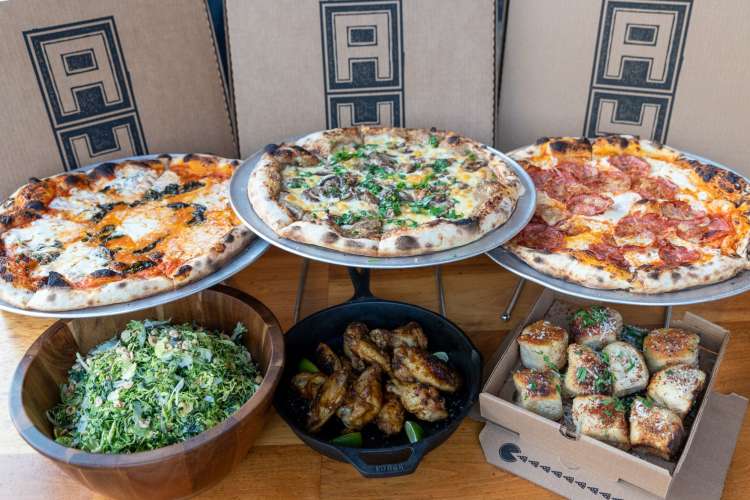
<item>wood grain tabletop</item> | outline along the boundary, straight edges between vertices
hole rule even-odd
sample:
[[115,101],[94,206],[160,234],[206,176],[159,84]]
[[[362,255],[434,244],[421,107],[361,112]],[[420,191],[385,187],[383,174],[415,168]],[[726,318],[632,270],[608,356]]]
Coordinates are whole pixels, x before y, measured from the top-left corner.
[[[426,456],[414,475],[378,480],[363,479],[350,465],[325,458],[302,443],[275,413],[254,447],[236,470],[221,483],[197,498],[386,498],[501,498],[537,499],[558,497],[548,491],[486,463],[477,438],[483,424],[467,418],[448,441]],[[76,483],[26,444],[15,431],[8,414],[8,394],[12,373],[29,345],[53,320],[0,313],[0,369],[4,379],[0,390],[0,498],[91,498],[96,496]],[[483,256],[443,267],[442,273],[446,294],[446,315],[467,332],[487,360],[495,350],[504,336],[525,314],[538,296],[541,288],[530,283],[525,287],[510,322],[502,322],[499,316],[518,279]],[[750,294],[730,299],[686,308],[675,308],[675,317],[687,309],[729,329],[732,336],[715,388],[719,392],[750,396]],[[293,324],[294,301],[302,259],[272,248],[256,263],[229,280],[228,284],[249,293],[259,299],[275,313],[285,331]],[[411,302],[437,311],[438,299],[434,268],[411,270],[377,270],[372,272],[372,288],[375,295],[384,298]],[[353,292],[345,268],[311,262],[302,305],[302,316],[348,299]],[[750,483],[750,419],[746,414],[724,490],[725,499],[746,498]],[[617,306],[624,311],[636,309],[646,325],[662,322],[663,309]]]

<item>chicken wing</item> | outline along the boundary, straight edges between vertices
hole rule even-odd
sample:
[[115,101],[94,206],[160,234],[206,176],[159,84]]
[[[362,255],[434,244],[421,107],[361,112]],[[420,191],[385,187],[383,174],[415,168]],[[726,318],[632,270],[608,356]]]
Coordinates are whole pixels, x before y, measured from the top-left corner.
[[391,373],[391,366],[390,361],[386,355],[367,337],[367,327],[361,323],[352,323],[348,325],[344,334],[344,350],[350,352],[357,358],[365,363],[378,365],[384,371],[389,374]]
[[362,323],[354,322],[347,325],[344,335],[343,351],[349,359],[354,369],[359,372],[363,371],[366,367],[364,361],[353,352],[350,347],[350,342],[347,342],[347,338],[351,339],[364,337],[368,332],[367,326]]
[[428,340],[421,327],[418,322],[412,321],[397,328],[391,333],[390,344],[392,348],[403,346],[415,347],[423,349],[426,349],[428,344]]
[[369,331],[368,336],[376,346],[380,349],[385,352],[391,347],[390,344],[393,333],[392,331],[384,329],[373,329]]
[[412,347],[401,346],[394,349],[392,363],[394,376],[404,382],[421,382],[435,387],[440,390],[452,393],[456,391],[460,385],[460,378],[457,372],[441,360],[421,349]]
[[444,400],[437,389],[427,384],[402,382],[395,379],[390,379],[386,385],[386,390],[398,396],[405,409],[420,419],[431,422],[446,419],[448,416]]
[[377,417],[381,409],[383,401],[383,392],[381,382],[381,368],[376,365],[371,365],[363,371],[350,387],[343,405],[339,407],[336,413],[339,418],[346,427],[351,430],[359,430]]
[[291,385],[298,393],[302,398],[310,400],[314,398],[320,388],[325,382],[327,378],[324,374],[319,372],[315,373],[304,372],[300,372],[291,379]]
[[400,433],[403,427],[405,415],[405,410],[398,397],[391,393],[387,393],[382,408],[377,416],[376,423],[379,429],[386,435],[394,435]]
[[342,363],[338,355],[325,343],[320,343],[316,349],[316,356],[318,365],[325,374],[331,374],[336,371],[342,369]]
[[336,411],[343,402],[346,397],[349,377],[349,372],[342,369],[331,374],[321,386],[312,402],[308,415],[307,427],[309,431],[314,433],[321,429],[328,420]]

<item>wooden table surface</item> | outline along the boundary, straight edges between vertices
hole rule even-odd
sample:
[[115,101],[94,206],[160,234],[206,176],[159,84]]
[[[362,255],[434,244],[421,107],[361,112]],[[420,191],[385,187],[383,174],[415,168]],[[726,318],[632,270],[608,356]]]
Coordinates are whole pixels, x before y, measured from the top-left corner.
[[[415,498],[552,498],[556,495],[486,463],[477,439],[482,423],[467,419],[447,442],[426,456],[414,475],[380,480],[365,480],[349,465],[325,458],[303,444],[274,413],[256,445],[237,469],[220,484],[198,498],[379,498],[388,497]],[[7,402],[11,376],[18,362],[30,344],[52,321],[0,312],[0,366],[5,380],[0,390],[0,498],[89,498],[95,496],[66,476],[22,441],[9,419]],[[516,278],[493,263],[486,257],[480,256],[461,263],[442,267],[448,317],[464,329],[487,359],[493,353],[508,330],[523,317],[541,289],[533,284],[526,285],[510,323],[501,322],[499,315],[516,282]],[[717,391],[750,396],[750,294],[732,299],[691,307],[692,311],[731,330],[732,338],[715,387]],[[293,324],[293,310],[301,259],[271,248],[258,262],[229,280],[229,284],[250,293],[265,303],[277,316],[285,331]],[[435,310],[439,307],[434,270],[428,269],[373,271],[372,289],[377,296],[416,304]],[[311,263],[303,304],[302,316],[348,299],[353,292],[344,268]],[[750,419],[746,416],[724,490],[724,498],[734,499],[745,498],[750,485]],[[655,324],[661,321],[663,310],[656,308],[640,308],[644,324]],[[681,308],[675,308],[675,316],[681,315]]]

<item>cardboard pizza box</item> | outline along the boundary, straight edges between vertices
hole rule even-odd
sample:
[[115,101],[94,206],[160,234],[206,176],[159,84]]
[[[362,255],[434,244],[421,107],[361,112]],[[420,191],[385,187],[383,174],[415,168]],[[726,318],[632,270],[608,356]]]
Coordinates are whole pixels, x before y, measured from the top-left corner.
[[0,58],[3,76],[0,80],[0,149],[4,155],[0,168],[0,197],[6,196],[31,176],[42,177],[88,164],[133,155],[166,152],[207,152],[235,158],[237,153],[226,87],[216,49],[215,37],[205,0],[162,1],[134,0],[82,0],[74,2],[60,2],[52,0],[11,0],[0,2]]
[[[693,331],[700,336],[700,367],[709,375],[703,397],[692,420],[684,448],[674,463],[651,456],[625,452],[587,436],[573,435],[558,423],[525,410],[513,402],[514,390],[511,373],[520,367],[520,353],[516,340],[525,326],[541,318],[563,325],[571,307],[593,304],[595,302],[570,297],[545,289],[526,317],[507,337],[486,381],[479,399],[481,416],[489,423],[479,437],[488,461],[560,494],[575,498],[669,498],[692,499],[720,498],[725,478],[748,403],[746,398],[736,395],[724,395],[713,391],[714,382],[729,341],[729,332],[719,326],[687,311],[682,319],[672,321],[670,325]],[[641,325],[636,309],[621,310],[626,324]]]
[[745,133],[750,107],[750,65],[750,31],[746,26],[750,13],[750,2],[743,0],[726,0],[717,3],[686,0],[593,0],[573,2],[562,0],[529,0],[510,2],[507,20],[497,144],[504,152],[531,143],[541,136],[625,133],[653,139],[722,163],[750,176]]
[[435,127],[453,130],[488,144],[493,143],[498,75],[500,56],[495,49],[501,38],[505,0],[476,0],[469,2],[446,0],[261,0],[254,1],[226,0],[228,45],[241,156],[247,157],[268,143],[322,129],[363,124],[412,127]]

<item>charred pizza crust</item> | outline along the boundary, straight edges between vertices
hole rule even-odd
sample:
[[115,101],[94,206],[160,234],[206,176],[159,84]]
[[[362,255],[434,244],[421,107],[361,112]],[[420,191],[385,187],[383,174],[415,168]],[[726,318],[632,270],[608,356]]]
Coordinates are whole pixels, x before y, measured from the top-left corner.
[[533,179],[538,192],[536,216],[506,247],[538,272],[592,288],[628,290],[637,293],[662,293],[724,281],[749,268],[748,249],[750,238],[750,188],[746,180],[730,171],[694,160],[667,146],[630,136],[612,136],[590,139],[579,137],[542,138],[535,144],[509,154],[524,167]]
[[523,188],[511,169],[484,146],[454,133],[431,130],[363,126],[317,132],[301,138],[294,144],[269,145],[250,177],[248,188],[250,201],[258,216],[281,237],[353,254],[382,257],[417,255],[461,246],[477,239],[506,222],[512,213]]
[[18,307],[46,311],[63,311],[130,301],[186,285],[215,271],[245,247],[251,238],[249,230],[242,226],[228,204],[228,183],[239,162],[208,155],[162,155],[152,160],[103,163],[90,171],[61,174],[44,179],[33,179],[13,193],[0,210],[0,299]]

